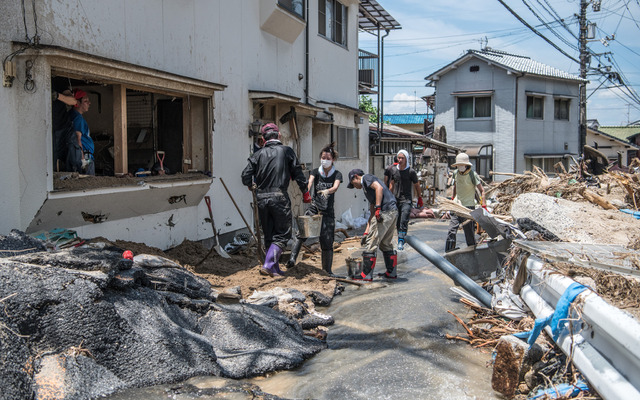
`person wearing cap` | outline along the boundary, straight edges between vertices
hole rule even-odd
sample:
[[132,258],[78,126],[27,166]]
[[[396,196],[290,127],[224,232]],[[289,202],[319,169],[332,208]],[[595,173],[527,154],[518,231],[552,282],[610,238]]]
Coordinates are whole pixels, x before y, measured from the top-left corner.
[[392,243],[395,225],[398,213],[396,203],[396,199],[380,179],[373,175],[364,173],[361,169],[354,169],[349,172],[349,179],[348,188],[362,189],[370,205],[370,217],[361,243],[365,248],[363,254],[363,269],[360,275],[352,278],[356,280],[372,281],[377,257],[378,246],[383,253],[386,271],[377,275],[390,279],[397,279],[397,254]]
[[76,89],[73,93],[77,103],[70,112],[75,133],[69,140],[67,159],[67,170],[81,172],[87,175],[95,175],[95,167],[93,155],[94,151],[94,143],[90,135],[89,127],[83,115],[89,110],[91,103],[86,92],[80,89]]
[[424,205],[421,195],[421,189],[416,171],[409,165],[409,155],[407,151],[403,149],[397,153],[397,157],[398,163],[388,169],[389,173],[389,182],[388,186],[391,192],[395,195],[398,212],[397,224],[396,225],[398,237],[398,242],[397,249],[401,251],[404,249],[404,243],[408,228],[409,219],[413,205],[413,201],[412,188],[417,196],[417,207],[420,208]]
[[[479,192],[482,206],[485,206],[484,199],[484,190],[480,180],[476,172],[472,170],[468,155],[465,153],[459,153],[456,157],[456,162],[451,166],[458,168],[453,173],[453,193],[451,199],[456,200],[464,206],[470,209],[474,209],[476,205],[476,188]],[[458,227],[462,224],[467,245],[472,246],[476,244],[474,229],[474,225],[472,222],[465,224],[466,218],[451,214],[448,233],[445,245],[445,253],[456,249],[456,238]]]
[[265,262],[260,270],[261,274],[272,276],[280,276],[284,274],[279,267],[279,260],[281,255],[292,235],[292,223],[291,202],[287,192],[290,180],[294,180],[303,194],[304,203],[310,203],[312,199],[307,188],[307,181],[293,149],[281,143],[281,135],[276,124],[270,123],[263,126],[261,130],[265,143],[263,147],[253,153],[241,175],[242,183],[251,189],[255,186],[260,223],[264,234],[265,247],[267,251]]

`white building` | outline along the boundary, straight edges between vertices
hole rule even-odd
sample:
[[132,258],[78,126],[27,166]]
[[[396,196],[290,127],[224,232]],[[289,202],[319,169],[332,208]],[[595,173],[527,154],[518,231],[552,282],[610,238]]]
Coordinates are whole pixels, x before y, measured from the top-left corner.
[[[240,174],[254,146],[250,123],[277,122],[286,143],[298,151],[300,161],[309,168],[318,166],[320,148],[336,140],[340,157],[337,167],[345,177],[352,167],[368,168],[368,123],[358,108],[358,30],[361,7],[358,0],[240,0],[176,1],[122,0],[77,2],[46,0],[35,2],[0,2],[0,52],[5,63],[0,99],[1,138],[0,161],[2,192],[0,199],[0,235],[15,228],[31,232],[61,228],[75,229],[79,236],[137,241],[167,249],[185,240],[201,240],[212,236],[203,195],[212,197],[214,221],[223,234],[245,226],[220,182],[222,177],[246,218],[251,221],[250,192],[240,184]],[[156,151],[165,151],[165,166],[177,174],[160,181],[121,185],[128,180],[114,177],[86,178],[93,183],[80,190],[58,190],[60,173],[54,173],[52,134],[52,90],[70,86],[87,91],[92,104],[85,116],[95,142],[97,175],[120,175],[148,169],[156,159]],[[336,194],[336,215],[350,208],[354,215],[360,215],[366,206],[363,194],[346,188],[346,184]],[[294,213],[302,211],[301,195],[296,185],[290,185]],[[292,109],[297,119],[281,120]]]
[[553,171],[553,165],[559,161],[568,162],[565,155],[578,154],[579,140],[579,86],[585,80],[525,57],[489,49],[479,51],[471,50],[453,62],[426,77],[435,88],[435,126],[446,126],[447,143],[466,148],[491,145],[493,149],[493,171],[522,173],[536,165],[547,171]]

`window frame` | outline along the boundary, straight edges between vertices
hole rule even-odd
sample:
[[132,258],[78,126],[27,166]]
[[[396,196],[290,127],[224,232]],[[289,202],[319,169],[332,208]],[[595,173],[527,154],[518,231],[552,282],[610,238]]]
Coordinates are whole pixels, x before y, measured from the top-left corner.
[[[359,159],[359,149],[360,145],[359,130],[358,128],[352,128],[348,127],[336,126],[337,138],[337,150],[339,154],[341,159]],[[349,138],[344,135],[350,134],[352,136]]]
[[[305,19],[305,9],[307,0],[278,0],[278,5],[285,10],[304,21]],[[297,2],[301,3],[301,13],[296,13],[294,3],[299,3]]]
[[348,15],[349,7],[336,0],[318,0],[318,35],[340,46],[347,47],[348,39]]
[[[554,120],[559,121],[570,121],[570,111],[571,99],[562,97],[554,97]],[[564,110],[562,110],[566,112],[566,118],[558,117],[559,111],[560,110],[559,103],[560,105],[564,104]]]
[[[487,95],[485,96],[456,96],[456,119],[463,120],[489,120],[493,118],[493,112],[492,114],[493,104],[492,95]],[[477,99],[488,99],[489,103],[488,109],[489,115],[478,115],[478,111]],[[471,98],[471,106],[472,116],[461,116],[462,108],[460,102],[463,101],[467,101]]]
[[[543,96],[535,95],[531,94],[527,94],[526,109],[525,115],[527,119],[540,120],[544,120],[544,109],[545,97]],[[536,104],[536,100],[540,102],[540,115],[538,116],[535,108]],[[530,107],[530,100],[532,100],[531,105],[531,114],[529,113]]]
[[99,56],[75,52],[64,49],[44,46],[40,53],[47,61],[51,79],[56,76],[99,83],[113,87],[113,141],[114,175],[119,176],[129,173],[128,154],[129,147],[127,130],[130,128],[127,123],[127,90],[133,90],[180,98],[183,100],[183,135],[182,170],[173,172],[187,172],[192,169],[211,170],[212,165],[213,117],[213,110],[215,106],[215,92],[223,90],[226,86],[144,67],[110,60]]

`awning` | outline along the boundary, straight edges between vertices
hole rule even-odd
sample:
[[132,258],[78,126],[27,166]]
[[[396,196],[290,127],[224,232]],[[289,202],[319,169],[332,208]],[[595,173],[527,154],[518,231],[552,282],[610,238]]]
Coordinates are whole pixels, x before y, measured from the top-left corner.
[[250,100],[261,102],[267,104],[275,104],[286,103],[297,106],[296,107],[314,112],[319,112],[323,110],[322,108],[307,104],[301,102],[301,98],[273,91],[248,90],[248,96]]
[[535,159],[558,158],[568,158],[572,156],[576,156],[578,154],[564,153],[545,153],[541,154],[524,154],[525,159],[526,158]]
[[399,22],[394,19],[376,0],[360,0],[358,21],[359,19],[359,29],[366,31],[374,31],[378,29],[386,30],[401,29]]
[[451,95],[456,96],[488,96],[493,95],[494,91],[495,90],[480,90],[478,91],[460,91],[452,92]]

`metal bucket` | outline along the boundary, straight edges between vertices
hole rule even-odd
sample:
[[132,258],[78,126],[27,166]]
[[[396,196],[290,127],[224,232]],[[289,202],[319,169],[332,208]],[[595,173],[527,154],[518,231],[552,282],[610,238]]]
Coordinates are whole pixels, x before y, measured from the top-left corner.
[[348,270],[348,276],[351,278],[356,277],[360,277],[361,276],[362,268],[362,259],[358,258],[348,258],[346,259]]
[[317,237],[320,236],[321,229],[322,223],[322,215],[313,215],[311,216],[297,216],[297,222],[298,226],[299,236],[305,238]]

